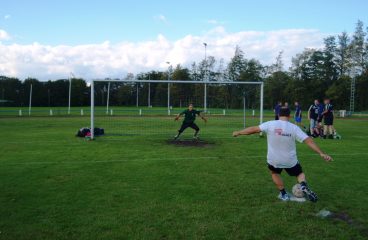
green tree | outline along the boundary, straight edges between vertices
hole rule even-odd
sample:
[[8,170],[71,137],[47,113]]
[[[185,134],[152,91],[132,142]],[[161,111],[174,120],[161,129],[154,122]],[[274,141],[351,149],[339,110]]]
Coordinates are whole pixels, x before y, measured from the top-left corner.
[[273,108],[277,101],[281,101],[285,102],[286,101],[290,102],[293,96],[289,95],[295,91],[288,92],[289,86],[291,79],[291,77],[286,73],[282,71],[278,71],[273,73],[265,79],[264,93],[266,97],[265,96],[264,103],[266,108]]
[[247,60],[245,59],[244,54],[240,47],[238,46],[236,46],[235,53],[228,64],[227,69],[227,75],[226,73],[227,78],[231,81],[238,81],[241,74],[245,69]]
[[366,54],[367,56],[365,38],[366,34],[364,31],[364,23],[360,20],[356,23],[356,27],[355,31],[353,35],[353,39],[351,43],[352,55],[353,65],[363,71],[366,69]]
[[[172,106],[181,107],[187,105],[191,102],[192,102],[195,96],[193,94],[193,90],[196,86],[197,85],[185,84],[172,84],[171,87],[171,97],[172,95],[171,104]],[[181,65],[177,65],[173,72],[172,77],[173,80],[191,80],[190,77],[190,73],[189,69],[185,68],[184,69]]]
[[0,104],[3,106],[21,106],[22,99],[23,97],[21,93],[23,89],[22,88],[22,83],[19,79],[15,78],[11,78],[4,76],[0,76],[0,99],[4,101]]
[[367,71],[363,74],[357,77],[356,82],[356,102],[355,107],[357,111],[359,111],[368,110],[368,70],[365,70]]
[[348,32],[342,32],[338,37],[338,46],[336,49],[336,57],[335,55],[337,68],[340,76],[346,74],[346,71],[349,69],[350,65],[351,57],[349,45],[350,45],[350,39],[347,33]]
[[343,75],[345,76],[342,76],[327,89],[326,94],[327,97],[331,98],[331,99],[336,107],[337,105],[339,109],[348,109],[349,105],[350,91],[351,84],[351,79],[349,76]]

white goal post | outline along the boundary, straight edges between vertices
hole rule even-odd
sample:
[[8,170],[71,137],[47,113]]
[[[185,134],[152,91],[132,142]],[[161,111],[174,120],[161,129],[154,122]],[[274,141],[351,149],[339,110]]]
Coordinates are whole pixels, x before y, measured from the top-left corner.
[[[264,82],[262,81],[258,82],[254,81],[205,81],[181,80],[132,80],[110,79],[94,79],[90,81],[91,96],[90,121],[91,135],[91,139],[94,139],[95,116],[95,82],[103,82],[108,83],[113,82],[134,84],[141,83],[149,83],[147,84],[153,83],[168,84],[167,99],[168,114],[170,115],[170,84],[198,84],[206,86],[209,85],[260,85],[260,95],[259,104],[260,102],[259,111],[260,111],[259,116],[259,123],[262,124],[263,122],[263,109],[264,87]],[[207,101],[207,91],[204,91],[204,105]],[[107,101],[107,106],[109,104]],[[206,106],[203,107],[206,109]],[[245,109],[245,102],[244,107]]]

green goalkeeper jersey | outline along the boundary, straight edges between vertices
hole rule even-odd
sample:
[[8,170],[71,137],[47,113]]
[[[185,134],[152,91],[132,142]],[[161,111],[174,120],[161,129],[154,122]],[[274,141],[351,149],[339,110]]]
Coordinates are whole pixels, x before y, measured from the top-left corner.
[[191,110],[187,109],[180,113],[180,115],[184,115],[184,119],[183,122],[186,123],[193,123],[195,121],[196,117],[196,115],[200,115],[201,111],[198,111],[194,109],[190,111]]

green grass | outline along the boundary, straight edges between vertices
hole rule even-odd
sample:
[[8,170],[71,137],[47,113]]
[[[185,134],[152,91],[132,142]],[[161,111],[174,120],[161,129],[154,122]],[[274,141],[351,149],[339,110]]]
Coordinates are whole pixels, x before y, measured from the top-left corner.
[[[203,138],[214,144],[204,148],[172,146],[165,141],[174,134],[179,124],[168,118],[154,118],[120,117],[109,119],[98,119],[107,132],[116,131],[124,133],[124,126],[135,127],[137,135],[118,136],[110,135],[90,141],[74,137],[76,130],[89,124],[87,117],[54,117],[0,118],[2,137],[0,141],[0,239],[195,239],[368,239],[368,217],[367,139],[368,121],[360,120],[336,120],[336,127],[343,136],[343,140],[316,140],[319,145],[336,159],[331,163],[325,163],[302,144],[298,144],[299,157],[311,186],[319,195],[320,199],[316,204],[310,203],[280,202],[276,197],[278,193],[271,180],[265,163],[266,139],[255,136],[231,138],[231,132],[242,125],[238,118],[210,118],[207,125],[200,123]],[[323,208],[336,212],[348,214],[356,223],[350,224],[339,220],[321,219],[313,216]],[[286,186],[290,189],[296,180],[283,174]],[[249,119],[248,124],[256,124],[257,119]],[[183,137],[190,137],[190,131]],[[137,128],[146,127],[145,131]]]

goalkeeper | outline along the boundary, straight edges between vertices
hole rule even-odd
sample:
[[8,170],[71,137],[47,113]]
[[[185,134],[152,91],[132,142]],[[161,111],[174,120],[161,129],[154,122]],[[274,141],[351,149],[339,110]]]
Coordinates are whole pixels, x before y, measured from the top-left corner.
[[195,110],[193,106],[193,104],[189,104],[188,109],[185,110],[179,114],[175,117],[175,121],[179,120],[179,118],[183,115],[184,115],[184,119],[182,124],[179,130],[178,129],[178,133],[174,138],[175,140],[179,138],[179,136],[183,133],[185,129],[189,127],[195,130],[194,136],[193,137],[194,139],[198,139],[198,134],[200,130],[198,126],[195,123],[196,117],[197,115],[203,119],[205,123],[208,120],[203,116],[201,114],[202,111]]

